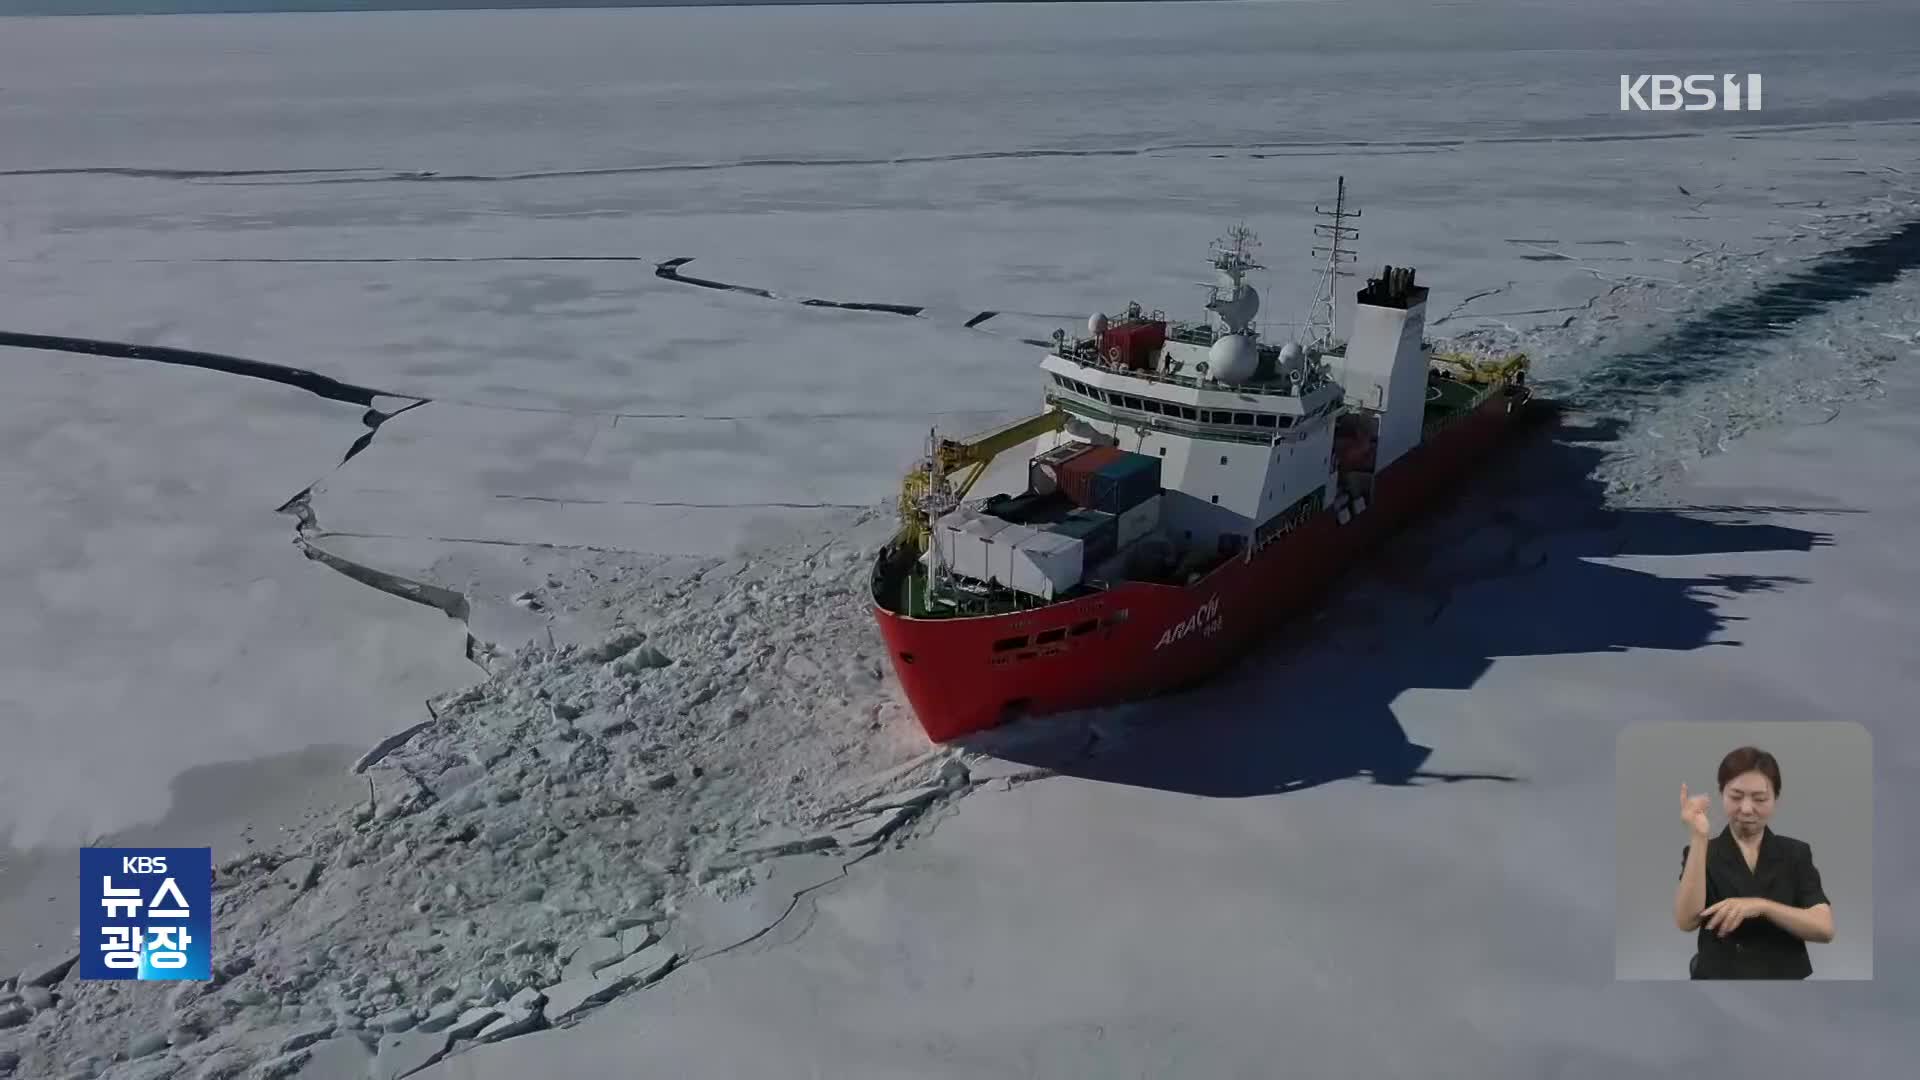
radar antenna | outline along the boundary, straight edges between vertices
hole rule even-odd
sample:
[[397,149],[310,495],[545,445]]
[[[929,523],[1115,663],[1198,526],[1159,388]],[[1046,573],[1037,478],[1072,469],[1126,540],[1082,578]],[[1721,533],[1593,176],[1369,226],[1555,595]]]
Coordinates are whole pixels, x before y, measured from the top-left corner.
[[1330,223],[1315,224],[1314,234],[1329,241],[1326,247],[1313,247],[1312,254],[1325,256],[1326,261],[1307,322],[1307,329],[1311,338],[1310,345],[1324,352],[1336,342],[1338,336],[1336,295],[1338,278],[1352,276],[1341,267],[1354,260],[1354,253],[1344,245],[1348,241],[1357,238],[1358,231],[1344,223],[1347,219],[1361,217],[1361,210],[1346,208],[1344,176],[1339,176],[1335,208],[1329,211],[1316,206],[1314,212],[1331,219]]
[[1232,227],[1225,238],[1214,240],[1210,246],[1211,264],[1218,274],[1217,282],[1203,283],[1210,291],[1205,307],[1217,316],[1226,332],[1236,334],[1248,331],[1259,308],[1259,295],[1245,280],[1247,271],[1265,267],[1254,258],[1253,251],[1258,245],[1257,236],[1242,223]]

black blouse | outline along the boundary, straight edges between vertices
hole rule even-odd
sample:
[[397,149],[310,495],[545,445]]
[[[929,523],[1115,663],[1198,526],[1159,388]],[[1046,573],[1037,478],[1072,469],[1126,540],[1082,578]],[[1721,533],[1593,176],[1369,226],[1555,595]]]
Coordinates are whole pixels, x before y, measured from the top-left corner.
[[[1708,842],[1705,897],[1706,907],[1732,897],[1760,897],[1801,909],[1829,903],[1807,844],[1764,829],[1755,866],[1750,870],[1728,827]],[[1812,971],[1806,943],[1764,917],[1751,917],[1724,939],[1703,923],[1697,934],[1697,951],[1689,967],[1693,979],[1805,979]],[[1689,851],[1690,845],[1683,849],[1682,870]]]

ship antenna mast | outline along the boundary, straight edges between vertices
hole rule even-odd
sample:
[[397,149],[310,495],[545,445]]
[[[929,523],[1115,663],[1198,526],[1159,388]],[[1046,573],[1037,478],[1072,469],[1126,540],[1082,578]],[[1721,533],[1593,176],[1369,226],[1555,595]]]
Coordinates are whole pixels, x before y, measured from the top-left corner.
[[1312,254],[1325,256],[1326,262],[1307,323],[1312,345],[1324,352],[1336,342],[1338,336],[1336,295],[1338,278],[1350,276],[1341,266],[1354,260],[1354,253],[1344,245],[1358,236],[1357,230],[1345,224],[1346,219],[1361,217],[1361,211],[1346,206],[1344,175],[1339,178],[1335,208],[1331,212],[1316,205],[1314,212],[1332,221],[1314,225],[1314,234],[1329,241],[1325,247],[1313,247]]
[[1210,292],[1205,307],[1216,316],[1227,333],[1241,333],[1251,329],[1251,321],[1258,308],[1258,296],[1245,282],[1247,271],[1265,267],[1254,258],[1253,251],[1258,245],[1257,237],[1246,225],[1240,224],[1230,228],[1226,237],[1211,244],[1211,264],[1218,274],[1218,281],[1203,284]]

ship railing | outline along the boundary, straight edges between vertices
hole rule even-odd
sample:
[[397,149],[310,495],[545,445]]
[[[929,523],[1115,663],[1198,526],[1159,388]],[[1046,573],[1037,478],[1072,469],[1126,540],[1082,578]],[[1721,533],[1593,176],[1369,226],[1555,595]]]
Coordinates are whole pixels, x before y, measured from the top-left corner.
[[1166,337],[1170,340],[1190,344],[1209,346],[1213,344],[1219,336],[1210,325],[1196,324],[1173,324],[1168,327]]
[[1440,416],[1424,419],[1422,430],[1423,442],[1472,416],[1487,399],[1508,391],[1504,385],[1490,385],[1484,387],[1463,407],[1450,410]]
[[1096,344],[1083,340],[1070,343],[1059,350],[1060,357],[1089,367],[1154,383],[1196,390],[1228,392],[1293,399],[1314,391],[1333,381],[1330,374],[1322,371],[1309,371],[1297,389],[1290,383],[1272,384],[1256,383],[1211,385],[1196,377],[1135,368],[1111,361],[1100,354]]
[[950,573],[944,575],[944,581],[937,583],[922,571],[917,571],[923,584],[920,605],[924,617],[974,617],[1035,611],[1088,594],[1108,591],[1113,585],[1105,579],[1083,579],[1070,589],[1049,598]]
[[1248,556],[1257,551],[1265,548],[1304,523],[1325,506],[1322,489],[1315,489],[1256,528],[1252,545],[1245,551]]
[[1078,415],[1098,413],[1089,419],[1114,421],[1133,427],[1166,432],[1214,441],[1266,446],[1278,446],[1288,442],[1303,440],[1304,422],[1285,429],[1256,429],[1248,432],[1235,425],[1214,425],[1180,419],[1169,419],[1165,415],[1133,410],[1122,407],[1115,409],[1100,403],[1090,402],[1080,396],[1062,394],[1050,389],[1045,392],[1045,399],[1049,404]]

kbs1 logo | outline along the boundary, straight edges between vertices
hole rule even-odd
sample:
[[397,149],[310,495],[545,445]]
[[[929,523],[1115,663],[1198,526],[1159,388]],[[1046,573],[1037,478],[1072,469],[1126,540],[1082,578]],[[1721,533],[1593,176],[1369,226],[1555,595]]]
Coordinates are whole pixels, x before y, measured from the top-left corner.
[[207,980],[211,978],[212,857],[210,848],[85,848],[80,851],[81,901],[80,978],[122,980]]
[[1762,76],[1758,74],[1738,75],[1624,75],[1619,76],[1621,111],[1704,111],[1718,109],[1726,111],[1760,111],[1762,106]]

